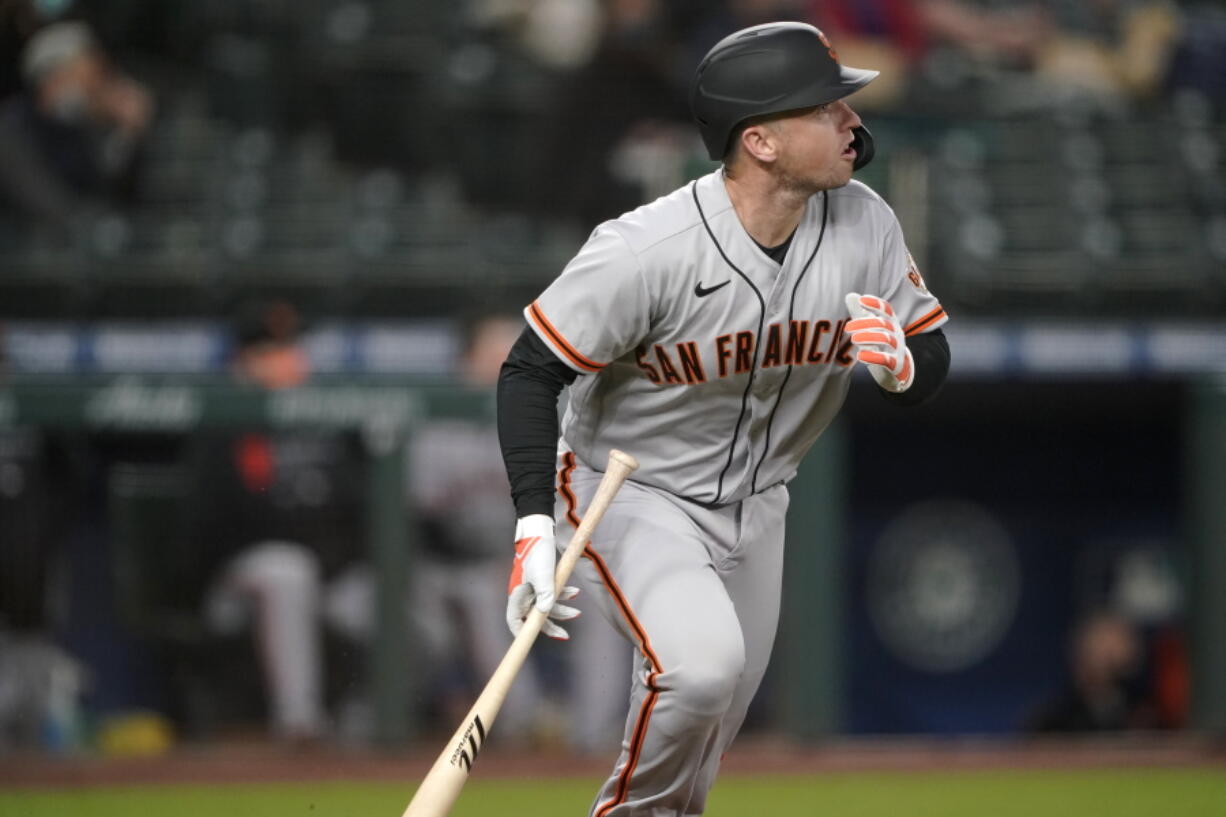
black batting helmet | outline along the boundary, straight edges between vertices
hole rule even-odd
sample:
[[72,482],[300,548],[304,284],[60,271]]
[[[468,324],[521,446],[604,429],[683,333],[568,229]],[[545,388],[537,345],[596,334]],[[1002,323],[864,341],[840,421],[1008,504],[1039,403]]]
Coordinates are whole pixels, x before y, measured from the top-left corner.
[[[753,117],[813,107],[845,97],[870,82],[880,72],[842,66],[825,35],[814,26],[796,22],[779,22],[750,27],[727,36],[710,50],[699,65],[691,88],[690,101],[692,111],[711,159],[722,160],[728,149],[731,135],[738,125]],[[858,142],[867,142],[866,150],[858,150],[856,167],[863,166],[871,156],[871,137],[857,132]]]

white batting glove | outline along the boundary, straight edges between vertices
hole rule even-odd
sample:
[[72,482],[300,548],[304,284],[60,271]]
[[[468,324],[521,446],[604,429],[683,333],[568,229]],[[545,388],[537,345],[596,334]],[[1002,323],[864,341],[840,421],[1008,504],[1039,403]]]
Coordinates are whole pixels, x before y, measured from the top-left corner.
[[890,304],[878,296],[849,293],[844,298],[852,319],[844,326],[854,347],[856,359],[866,364],[877,383],[885,390],[897,393],[906,391],[914,380],[914,364],[912,355],[906,345],[905,334]]
[[[528,615],[534,606],[548,614],[549,618],[561,621],[572,619],[581,614],[578,609],[555,603],[555,590],[556,550],[553,518],[542,513],[519,518],[516,525],[515,558],[508,586],[507,623],[513,635],[518,635]],[[548,618],[542,626],[542,632],[549,637],[561,640],[569,640],[569,633]],[[564,587],[558,598],[563,601],[571,599],[580,592],[577,587]]]

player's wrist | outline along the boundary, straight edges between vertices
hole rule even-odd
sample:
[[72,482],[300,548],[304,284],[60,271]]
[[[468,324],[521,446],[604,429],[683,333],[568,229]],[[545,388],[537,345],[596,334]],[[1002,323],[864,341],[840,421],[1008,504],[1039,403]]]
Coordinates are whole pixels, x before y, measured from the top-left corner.
[[880,365],[870,365],[869,369],[875,380],[883,390],[893,393],[901,393],[909,389],[914,381],[915,366],[912,354],[904,345],[902,353],[898,358],[902,365],[897,366],[895,371]]
[[551,515],[541,514],[532,514],[518,518],[514,535],[516,541],[531,537],[553,537],[555,530],[555,521]]
[[543,515],[552,517],[555,505],[555,493],[551,483],[549,489],[538,489],[515,497],[515,506],[517,518],[523,518],[533,515]]

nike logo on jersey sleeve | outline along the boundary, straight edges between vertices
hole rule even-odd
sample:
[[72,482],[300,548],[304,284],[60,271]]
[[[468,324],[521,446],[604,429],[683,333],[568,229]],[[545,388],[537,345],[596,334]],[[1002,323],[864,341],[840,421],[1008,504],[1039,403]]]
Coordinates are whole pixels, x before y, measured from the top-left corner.
[[710,288],[704,288],[700,282],[696,283],[694,290],[695,296],[701,298],[711,294],[730,283],[731,283],[731,280],[727,280]]

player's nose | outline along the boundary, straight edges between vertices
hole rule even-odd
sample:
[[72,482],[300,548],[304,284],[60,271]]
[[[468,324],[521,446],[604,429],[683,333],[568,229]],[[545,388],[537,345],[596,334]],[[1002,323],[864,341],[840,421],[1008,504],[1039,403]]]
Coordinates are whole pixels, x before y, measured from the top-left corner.
[[844,127],[849,130],[858,127],[862,125],[862,121],[858,114],[851,107],[845,100],[838,100],[844,116]]

